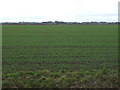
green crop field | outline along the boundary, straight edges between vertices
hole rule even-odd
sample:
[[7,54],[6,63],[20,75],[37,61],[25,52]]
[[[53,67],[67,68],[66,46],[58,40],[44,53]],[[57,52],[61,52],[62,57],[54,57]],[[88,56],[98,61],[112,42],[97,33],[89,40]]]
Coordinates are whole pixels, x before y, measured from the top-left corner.
[[58,87],[118,87],[118,31],[118,26],[116,25],[3,25],[2,38],[2,58],[3,80],[3,87]]

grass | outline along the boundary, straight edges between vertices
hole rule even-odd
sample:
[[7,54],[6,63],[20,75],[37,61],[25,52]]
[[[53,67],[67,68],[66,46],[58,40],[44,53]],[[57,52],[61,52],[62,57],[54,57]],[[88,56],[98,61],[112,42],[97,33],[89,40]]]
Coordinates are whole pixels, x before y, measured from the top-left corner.
[[[92,87],[92,86],[95,82],[89,81],[89,83],[81,85],[81,86],[77,85],[73,85],[74,83],[78,84],[81,83],[79,80],[69,84],[70,83],[65,80],[64,84],[63,84],[59,86],[60,82],[55,82],[55,81],[60,78],[54,78],[54,75],[52,78],[48,73],[48,76],[46,77],[44,74],[39,76],[39,75],[42,71],[47,70],[52,74],[56,73],[62,77],[62,76],[68,78],[66,79],[70,79],[70,77],[65,76],[67,72],[70,73],[78,72],[79,73],[83,73],[95,71],[95,74],[103,69],[110,73],[106,74],[101,74],[100,76],[105,78],[111,80],[110,78],[114,78],[115,77],[117,78],[117,74],[113,73],[118,71],[118,29],[117,25],[4,25],[3,28],[3,51],[2,49],[3,55],[3,79],[4,77],[3,83],[4,87],[15,87],[15,83],[18,83],[20,85],[23,84],[23,87],[52,87],[55,85],[51,84],[47,86],[40,86],[45,82],[41,83],[40,82],[40,81],[34,78],[37,78],[41,79],[43,75],[46,79],[47,77],[56,85],[55,87]],[[19,76],[19,72],[25,73],[22,75],[27,78],[27,72],[33,72],[37,73],[38,77],[36,77],[36,74],[34,74],[30,77],[37,83],[35,85],[31,84],[27,86],[25,86],[25,85],[30,83],[29,79],[25,79],[27,83],[25,84],[24,80],[22,79],[21,80],[21,84],[16,80],[19,78],[23,78],[24,77]],[[105,81],[106,85],[102,83],[102,79],[98,78],[98,82],[96,82],[96,87],[115,87],[118,85],[117,84],[110,81],[106,82]],[[13,85],[9,84],[10,80],[9,77],[12,78],[13,82],[16,81]],[[86,75],[80,76],[80,74],[77,75],[81,77],[79,78],[87,79],[87,78],[83,77]],[[96,81],[97,78],[93,78],[94,76],[95,75],[90,76]],[[13,78],[14,74],[17,75],[17,78]],[[77,77],[71,77],[72,80]],[[62,75],[61,71],[65,71]],[[9,74],[13,74],[13,76],[9,76]],[[102,86],[99,86],[101,82]],[[116,78],[115,82],[117,82]],[[4,84],[4,82],[6,83],[8,84]],[[52,81],[55,80],[54,82]],[[39,86],[34,86],[37,85]]]
[[3,88],[7,88],[5,87],[12,88],[10,87],[15,88],[46,88],[93,88],[94,85],[94,88],[110,88],[114,88],[118,87],[118,77],[116,72],[112,73],[104,71],[106,70],[92,71],[77,71],[73,72],[67,71],[61,71],[57,72],[46,70],[40,70],[42,71],[34,72],[33,71],[27,72],[19,72],[15,73],[5,74],[3,80],[4,80],[3,84]]

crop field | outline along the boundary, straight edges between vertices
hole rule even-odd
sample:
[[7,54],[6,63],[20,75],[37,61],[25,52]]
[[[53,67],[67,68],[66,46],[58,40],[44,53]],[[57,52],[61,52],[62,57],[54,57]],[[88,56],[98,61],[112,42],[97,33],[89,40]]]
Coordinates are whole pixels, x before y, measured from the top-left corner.
[[29,87],[65,87],[102,87],[118,87],[118,31],[118,26],[116,25],[3,25],[2,36],[2,59],[3,81],[3,87],[24,87],[22,88]]

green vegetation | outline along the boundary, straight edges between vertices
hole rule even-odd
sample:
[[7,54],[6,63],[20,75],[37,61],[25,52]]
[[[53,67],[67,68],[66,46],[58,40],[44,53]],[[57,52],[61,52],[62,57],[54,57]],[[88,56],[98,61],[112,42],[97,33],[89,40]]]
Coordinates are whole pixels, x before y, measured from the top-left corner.
[[120,82],[118,82],[117,72],[112,72],[111,74],[111,71],[106,72],[105,70],[93,71],[77,71],[73,72],[67,71],[63,71],[55,72],[47,70],[40,70],[42,71],[34,72],[21,72],[6,74],[3,77],[3,89],[4,87],[21,88],[34,88],[32,87],[41,88],[94,88],[102,88],[100,87],[107,88],[115,88],[119,86],[116,84],[120,83]]
[[[2,49],[3,57],[3,87],[118,87],[118,79],[117,75],[118,69],[118,27],[117,25],[4,25],[3,28],[3,51]],[[87,83],[83,81],[87,79]],[[33,73],[29,75],[28,74],[29,72]],[[73,76],[70,76],[66,73],[68,73]],[[42,78],[45,78],[45,83],[44,81]],[[48,74],[45,74],[47,70]],[[75,76],[71,74],[75,73]],[[76,79],[78,75],[79,79]],[[13,83],[11,85],[11,79]],[[62,79],[61,78],[66,78],[64,79],[66,80]],[[87,73],[89,73],[88,75],[87,77]],[[62,82],[64,83],[59,83]]]

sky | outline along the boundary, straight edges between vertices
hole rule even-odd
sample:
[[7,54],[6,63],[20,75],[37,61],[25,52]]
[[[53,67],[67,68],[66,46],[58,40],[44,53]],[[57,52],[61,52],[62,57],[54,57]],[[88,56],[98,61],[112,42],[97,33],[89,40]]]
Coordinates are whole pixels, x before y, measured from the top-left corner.
[[83,22],[98,21],[98,22],[102,21],[113,22],[117,22],[118,20],[118,4],[119,0],[0,0],[0,22],[20,22],[24,21],[25,22],[35,22],[52,21],[57,21],[74,22]]

